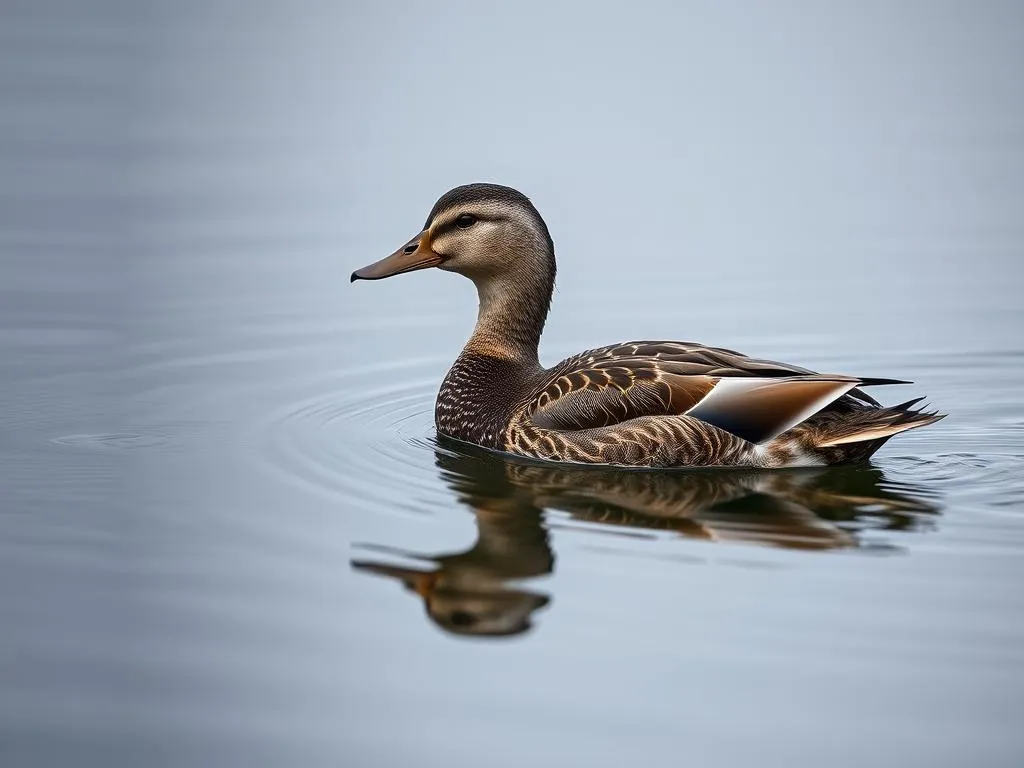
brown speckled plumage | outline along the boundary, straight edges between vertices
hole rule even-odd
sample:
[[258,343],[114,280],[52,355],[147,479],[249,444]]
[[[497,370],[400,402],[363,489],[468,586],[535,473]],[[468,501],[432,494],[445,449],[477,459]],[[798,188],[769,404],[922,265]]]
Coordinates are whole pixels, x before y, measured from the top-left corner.
[[773,467],[832,464],[864,460],[895,433],[936,422],[942,415],[913,408],[918,400],[886,408],[859,388],[898,381],[818,374],[797,366],[751,358],[733,351],[684,342],[660,341],[626,342],[584,352],[547,369],[538,363],[537,348],[552,295],[555,272],[553,242],[539,213],[520,192],[495,185],[470,185],[450,191],[435,204],[423,232],[394,254],[353,274],[353,278],[375,279],[430,266],[467,275],[476,283],[481,302],[476,330],[444,380],[437,398],[434,421],[441,434],[496,450],[550,461],[652,467],[713,466]]

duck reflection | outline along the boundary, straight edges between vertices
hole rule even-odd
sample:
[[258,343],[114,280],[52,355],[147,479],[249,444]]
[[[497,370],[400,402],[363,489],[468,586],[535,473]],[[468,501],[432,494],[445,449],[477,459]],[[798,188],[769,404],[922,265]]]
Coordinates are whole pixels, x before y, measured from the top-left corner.
[[785,471],[716,470],[661,472],[535,464],[494,454],[441,437],[434,455],[442,478],[461,502],[473,510],[477,527],[477,542],[467,551],[431,556],[380,547],[366,547],[423,563],[422,567],[407,567],[369,560],[353,560],[353,568],[394,579],[422,598],[428,617],[444,630],[458,635],[509,636],[529,630],[533,613],[550,602],[550,596],[523,587],[519,582],[551,573],[555,558],[550,546],[545,514],[556,510],[574,520],[624,528],[672,531],[687,537],[717,541],[736,540],[777,547],[819,550],[858,547],[861,529],[907,530],[919,527],[938,510],[926,491],[887,480],[881,471],[871,466]]

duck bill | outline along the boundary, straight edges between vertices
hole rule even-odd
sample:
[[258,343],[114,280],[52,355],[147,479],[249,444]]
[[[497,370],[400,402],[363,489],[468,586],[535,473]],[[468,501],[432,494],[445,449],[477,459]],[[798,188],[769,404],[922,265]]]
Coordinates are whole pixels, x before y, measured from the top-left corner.
[[354,271],[351,276],[350,283],[359,280],[377,280],[404,273],[437,266],[442,262],[443,258],[431,249],[428,231],[424,231],[411,240],[392,254],[381,260]]

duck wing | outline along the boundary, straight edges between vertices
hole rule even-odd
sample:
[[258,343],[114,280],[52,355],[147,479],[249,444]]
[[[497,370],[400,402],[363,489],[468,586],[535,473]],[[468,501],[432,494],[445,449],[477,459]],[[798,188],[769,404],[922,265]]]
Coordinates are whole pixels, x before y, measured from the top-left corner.
[[[613,359],[634,358],[650,358],[672,362],[687,367],[688,373],[715,376],[738,377],[744,376],[767,377],[785,377],[818,373],[809,369],[791,364],[751,357],[727,348],[713,347],[691,342],[657,340],[624,342],[587,351],[567,359],[553,369],[557,370],[562,366],[572,367],[587,363]],[[879,405],[877,400],[857,388],[849,393],[851,398],[873,405]],[[889,379],[861,379],[865,386],[878,384],[899,383],[910,383]]]
[[[816,373],[794,366],[750,358],[733,351],[680,342],[628,342],[585,352],[556,365],[527,403],[526,414],[536,428],[564,431],[585,430],[611,426],[641,417],[687,415],[755,443],[771,439],[863,385],[897,382]],[[861,393],[861,401],[875,402]]]

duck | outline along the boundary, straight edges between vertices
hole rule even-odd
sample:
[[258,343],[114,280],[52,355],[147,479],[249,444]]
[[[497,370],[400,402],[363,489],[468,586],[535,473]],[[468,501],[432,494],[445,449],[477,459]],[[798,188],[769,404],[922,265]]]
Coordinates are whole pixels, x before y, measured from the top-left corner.
[[539,343],[551,304],[556,274],[554,243],[544,219],[527,196],[513,188],[493,183],[475,183],[452,188],[436,201],[420,231],[389,256],[352,272],[351,281],[380,279],[431,268],[463,275],[476,285],[479,302],[475,329],[440,385],[433,418],[439,435],[495,451],[544,462],[658,469],[697,467],[750,467],[770,469],[865,462],[894,435],[935,423],[946,415],[920,405],[923,397],[885,407],[863,388],[912,382],[824,373],[693,342],[653,340],[620,342],[582,352],[547,368],[539,362]]

